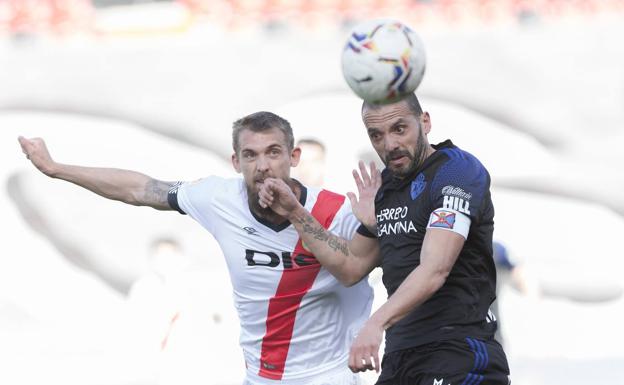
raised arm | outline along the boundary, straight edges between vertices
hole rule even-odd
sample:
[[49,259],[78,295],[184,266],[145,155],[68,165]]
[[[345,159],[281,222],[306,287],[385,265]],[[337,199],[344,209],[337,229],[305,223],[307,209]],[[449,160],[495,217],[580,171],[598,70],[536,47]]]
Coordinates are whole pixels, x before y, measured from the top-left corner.
[[172,210],[167,201],[167,196],[170,188],[174,186],[176,182],[166,182],[157,180],[143,174],[134,171],[109,168],[87,167],[63,164],[55,162],[50,155],[43,139],[39,138],[28,139],[20,136],[18,140],[25,155],[39,171],[50,177],[67,181],[89,190],[103,197],[138,206],[147,206],[160,210]]
[[[374,268],[379,265],[380,259],[377,239],[364,236],[356,232],[351,240],[339,237],[327,230],[302,206],[286,183],[278,179],[266,179],[260,194],[260,204],[264,207],[269,207],[278,214],[287,218],[293,225],[308,249],[312,251],[318,261],[344,285],[350,286],[358,282]],[[374,230],[375,226],[374,205],[374,197],[380,184],[378,172],[372,165],[370,177],[362,163],[360,167],[363,177],[356,176],[359,194],[359,199],[352,193],[347,194],[351,201],[353,211],[357,218],[369,229]]]

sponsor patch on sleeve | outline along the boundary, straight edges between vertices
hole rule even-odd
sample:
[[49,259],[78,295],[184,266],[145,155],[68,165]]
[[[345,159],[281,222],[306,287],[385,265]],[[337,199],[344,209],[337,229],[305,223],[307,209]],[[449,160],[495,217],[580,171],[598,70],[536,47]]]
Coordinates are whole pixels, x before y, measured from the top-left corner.
[[455,210],[444,208],[440,208],[433,211],[430,217],[427,228],[435,228],[449,230],[458,233],[467,239],[471,221],[469,217]]

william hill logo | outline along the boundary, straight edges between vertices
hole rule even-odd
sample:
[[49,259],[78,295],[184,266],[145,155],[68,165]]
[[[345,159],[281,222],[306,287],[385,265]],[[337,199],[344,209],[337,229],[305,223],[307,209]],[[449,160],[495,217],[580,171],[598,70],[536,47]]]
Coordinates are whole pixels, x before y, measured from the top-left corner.
[[452,196],[445,195],[443,202],[443,208],[450,209],[461,212],[470,216],[469,201],[464,201],[464,199]]

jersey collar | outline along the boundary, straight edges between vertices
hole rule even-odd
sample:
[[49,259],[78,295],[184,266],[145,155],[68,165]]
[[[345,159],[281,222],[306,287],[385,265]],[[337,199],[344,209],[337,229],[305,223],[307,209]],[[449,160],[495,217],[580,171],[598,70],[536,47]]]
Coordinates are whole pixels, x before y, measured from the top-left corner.
[[382,188],[387,189],[400,189],[413,180],[436,159],[441,154],[437,151],[444,148],[455,147],[451,140],[448,139],[444,141],[433,145],[432,146],[436,151],[426,159],[420,167],[412,172],[404,178],[398,178],[387,168],[382,171]]

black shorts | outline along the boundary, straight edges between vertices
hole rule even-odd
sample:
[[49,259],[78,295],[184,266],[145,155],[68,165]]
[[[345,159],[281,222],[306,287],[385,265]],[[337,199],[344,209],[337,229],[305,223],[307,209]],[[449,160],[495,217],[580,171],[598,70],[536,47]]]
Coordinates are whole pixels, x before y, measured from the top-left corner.
[[500,344],[493,339],[485,340],[467,338],[463,340],[452,340],[440,341],[417,347],[394,352],[384,355],[382,362],[381,374],[376,384],[381,385],[507,385],[511,383],[509,377],[509,368],[505,354]]

